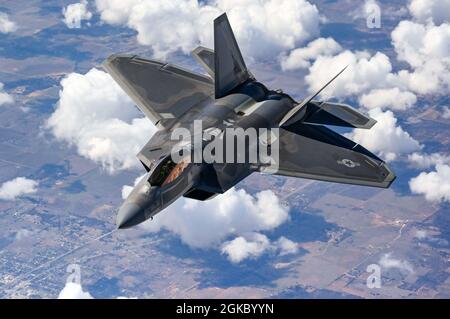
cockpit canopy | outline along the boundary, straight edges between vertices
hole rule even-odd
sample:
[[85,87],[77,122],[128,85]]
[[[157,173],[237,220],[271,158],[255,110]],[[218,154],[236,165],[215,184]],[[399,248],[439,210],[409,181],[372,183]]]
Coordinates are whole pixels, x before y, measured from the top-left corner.
[[149,179],[149,183],[153,186],[163,186],[170,183],[178,178],[182,173],[188,166],[189,163],[186,158],[177,163],[173,161],[170,155],[161,160],[157,165],[151,174]]

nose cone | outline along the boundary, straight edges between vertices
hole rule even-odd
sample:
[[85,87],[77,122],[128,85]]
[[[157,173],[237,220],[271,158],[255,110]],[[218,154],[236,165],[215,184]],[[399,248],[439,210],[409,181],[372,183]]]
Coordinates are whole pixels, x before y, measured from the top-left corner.
[[136,225],[144,221],[145,219],[144,209],[136,204],[135,203],[125,202],[119,210],[116,221],[116,226],[120,229],[128,228]]

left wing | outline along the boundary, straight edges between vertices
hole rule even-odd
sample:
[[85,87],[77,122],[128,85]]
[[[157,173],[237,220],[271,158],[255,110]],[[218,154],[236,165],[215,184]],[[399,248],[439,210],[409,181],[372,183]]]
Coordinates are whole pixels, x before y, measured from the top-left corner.
[[[360,145],[355,143],[323,126],[296,123],[285,128],[280,128],[279,143],[279,169],[274,173],[279,175],[300,177],[325,181],[388,188],[395,179],[395,175],[383,161]],[[264,167],[259,170],[265,172]]]
[[184,69],[176,66],[154,60],[149,60],[130,55],[111,55],[102,65],[114,79],[134,101],[142,112],[155,124],[159,124],[164,127],[165,123],[169,123],[171,119],[177,118],[187,112],[190,108],[207,99],[214,98],[214,85],[211,78]]

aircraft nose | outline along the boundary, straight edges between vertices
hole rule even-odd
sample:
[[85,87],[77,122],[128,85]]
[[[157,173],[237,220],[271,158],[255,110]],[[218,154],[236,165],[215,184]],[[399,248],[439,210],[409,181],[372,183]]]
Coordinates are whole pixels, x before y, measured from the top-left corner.
[[144,220],[143,214],[143,209],[136,204],[127,202],[121,206],[117,215],[116,224],[119,229],[128,228],[138,224]]

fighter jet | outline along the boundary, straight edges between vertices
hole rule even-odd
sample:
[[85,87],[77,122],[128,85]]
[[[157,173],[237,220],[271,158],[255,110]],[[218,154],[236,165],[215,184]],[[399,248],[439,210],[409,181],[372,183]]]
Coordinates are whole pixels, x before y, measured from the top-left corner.
[[[206,71],[205,75],[171,64],[134,55],[116,54],[109,57],[103,64],[104,68],[133,100],[137,106],[159,129],[137,155],[147,173],[134,188],[119,210],[116,221],[118,229],[129,228],[151,218],[182,196],[203,201],[225,192],[254,172],[258,172],[332,182],[388,188],[395,179],[395,175],[385,162],[361,146],[332,130],[327,126],[337,126],[362,129],[370,129],[377,121],[344,104],[315,100],[319,93],[343,72],[345,68],[314,94],[300,101],[296,101],[281,90],[273,90],[258,81],[247,68],[226,15],[223,14],[214,20],[214,50],[203,47],[196,48],[191,54]],[[185,147],[193,149],[193,144],[185,141],[174,140],[172,134],[181,128],[195,135],[195,123],[202,123],[201,133],[208,133],[211,139],[223,136],[226,129],[233,128],[277,129],[278,135],[266,139],[269,149],[275,141],[278,146],[278,161],[275,169],[266,163],[250,161],[246,155],[244,161],[211,162],[204,160],[197,162],[191,158],[174,161],[173,149],[182,142]],[[200,137],[200,149],[208,148],[208,138]]]

